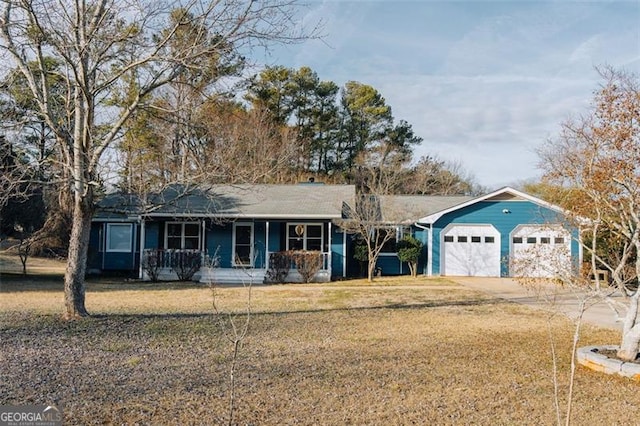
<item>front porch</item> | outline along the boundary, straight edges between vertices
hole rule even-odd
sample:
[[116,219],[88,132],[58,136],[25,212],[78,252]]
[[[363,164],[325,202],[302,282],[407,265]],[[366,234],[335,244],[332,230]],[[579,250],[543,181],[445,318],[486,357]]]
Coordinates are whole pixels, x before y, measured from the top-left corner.
[[[140,278],[144,280],[174,281],[178,280],[197,281],[204,283],[227,284],[236,284],[295,283],[301,283],[306,281],[294,262],[290,262],[286,270],[280,270],[279,279],[274,280],[275,272],[273,267],[275,257],[279,256],[282,252],[266,253],[264,265],[273,265],[269,268],[251,265],[228,267],[221,267],[215,255],[211,256],[204,250],[152,249],[145,249],[143,252],[140,271]],[[332,276],[330,252],[317,253],[321,257],[319,270],[313,275],[312,282],[329,282]],[[306,253],[302,251],[298,253]]]

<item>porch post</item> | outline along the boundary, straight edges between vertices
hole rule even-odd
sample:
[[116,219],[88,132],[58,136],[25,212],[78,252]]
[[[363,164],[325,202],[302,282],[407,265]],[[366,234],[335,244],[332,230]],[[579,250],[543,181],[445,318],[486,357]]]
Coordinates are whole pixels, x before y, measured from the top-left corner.
[[343,278],[346,278],[347,274],[347,261],[348,263],[347,256],[347,234],[344,228],[342,228],[343,238],[343,260],[342,264],[343,274]]
[[264,268],[266,271],[269,267],[269,233],[270,223],[267,219],[265,226],[265,234],[266,232],[265,239],[265,255],[264,259],[265,265],[264,263]]
[[327,266],[329,274],[330,279],[331,279],[332,273],[332,223],[333,222],[329,221],[328,226],[328,234],[329,232],[328,241],[328,253],[327,260],[328,264]]
[[143,273],[144,273],[143,266],[144,253],[145,243],[145,220],[141,218],[140,223],[140,239],[139,243],[140,251],[139,280],[144,278]]
[[206,219],[203,218],[201,222],[201,236],[200,240],[201,260],[201,269],[205,266],[206,258],[206,244],[205,240],[206,236]]

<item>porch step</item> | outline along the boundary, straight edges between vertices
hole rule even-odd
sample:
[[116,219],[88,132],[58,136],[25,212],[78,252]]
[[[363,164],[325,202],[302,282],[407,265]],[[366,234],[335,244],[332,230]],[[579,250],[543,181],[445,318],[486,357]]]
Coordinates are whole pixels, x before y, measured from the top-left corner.
[[262,269],[242,269],[220,268],[203,268],[201,271],[200,282],[203,283],[228,284],[263,284],[264,282],[266,270]]

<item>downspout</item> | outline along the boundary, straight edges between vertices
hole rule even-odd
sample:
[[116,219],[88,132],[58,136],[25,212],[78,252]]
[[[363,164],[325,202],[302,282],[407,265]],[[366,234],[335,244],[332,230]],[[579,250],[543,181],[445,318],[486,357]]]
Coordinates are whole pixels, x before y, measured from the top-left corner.
[[[418,228],[427,231],[428,236],[427,239],[427,261],[425,266],[426,268],[426,276],[432,276],[432,231],[431,227],[426,227],[416,223],[413,224]],[[425,272],[423,268],[423,275]]]

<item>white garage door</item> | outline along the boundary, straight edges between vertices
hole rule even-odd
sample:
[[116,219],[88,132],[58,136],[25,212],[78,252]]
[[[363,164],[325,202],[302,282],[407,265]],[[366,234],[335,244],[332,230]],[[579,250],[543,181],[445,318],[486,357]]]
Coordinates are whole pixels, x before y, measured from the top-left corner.
[[492,225],[452,225],[444,229],[441,239],[442,254],[441,258],[443,266],[442,270],[444,275],[453,276],[500,276],[500,234]]
[[553,278],[569,272],[571,268],[571,234],[560,225],[522,225],[513,231],[511,237],[511,276],[518,276]]

